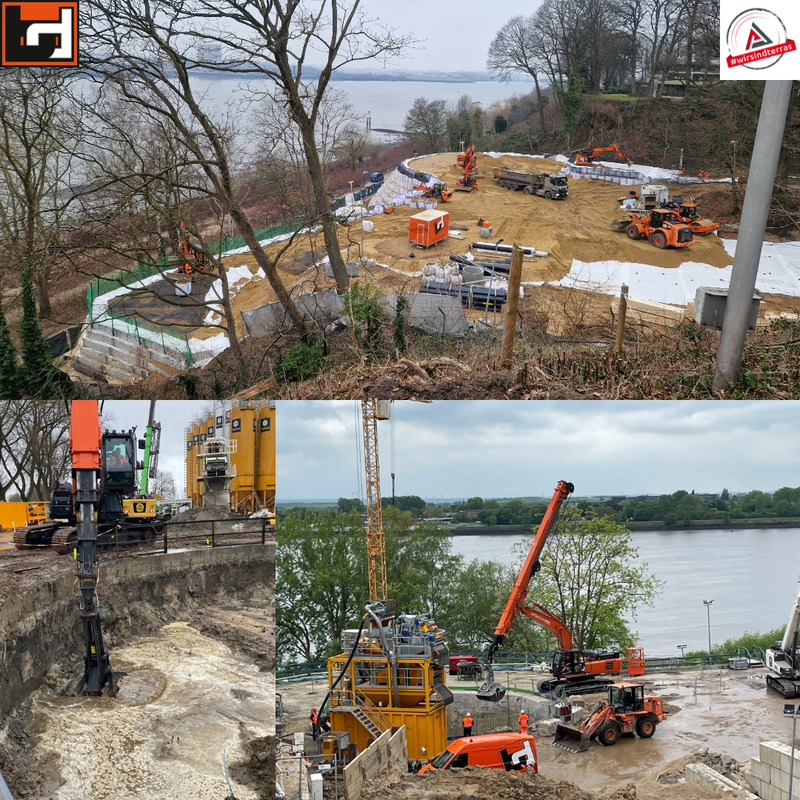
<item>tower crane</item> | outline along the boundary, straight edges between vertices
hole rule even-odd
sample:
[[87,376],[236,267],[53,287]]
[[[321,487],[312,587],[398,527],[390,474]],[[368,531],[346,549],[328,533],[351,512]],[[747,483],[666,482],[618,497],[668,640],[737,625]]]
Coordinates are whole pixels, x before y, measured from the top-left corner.
[[388,593],[386,569],[385,546],[382,521],[377,421],[389,419],[388,401],[371,399],[361,401],[363,430],[366,492],[367,526],[368,589],[370,602],[386,601]]

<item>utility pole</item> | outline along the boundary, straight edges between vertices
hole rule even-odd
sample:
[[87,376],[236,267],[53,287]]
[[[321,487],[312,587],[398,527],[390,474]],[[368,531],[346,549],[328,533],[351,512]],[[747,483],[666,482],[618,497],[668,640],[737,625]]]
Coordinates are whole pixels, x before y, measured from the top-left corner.
[[738,380],[753,293],[755,288],[762,245],[781,147],[793,81],[772,81],[766,80],[737,241],[712,390],[720,393]]

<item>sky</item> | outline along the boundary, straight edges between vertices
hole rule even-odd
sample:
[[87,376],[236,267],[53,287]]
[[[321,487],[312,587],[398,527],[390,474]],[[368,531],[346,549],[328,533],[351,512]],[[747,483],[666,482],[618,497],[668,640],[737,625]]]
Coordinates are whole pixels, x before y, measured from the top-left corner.
[[[391,422],[378,422],[382,495],[390,495],[393,462],[397,495],[418,495],[430,500],[441,498],[550,496],[559,479],[574,483],[576,496],[666,494],[682,489],[709,492],[773,491],[784,486],[800,487],[800,402],[729,401],[639,402],[587,402],[441,401],[430,404],[402,401],[393,403],[394,437]],[[277,502],[360,497],[364,495],[363,478],[357,460],[363,448],[359,411],[353,401],[295,401],[279,403],[277,413]]]
[[[394,61],[391,65],[394,69],[453,71],[482,71],[486,69],[486,60],[489,47],[497,31],[511,18],[518,15],[530,16],[540,4],[539,0],[506,0],[491,13],[492,6],[488,4],[450,0],[405,0],[401,3],[387,3],[383,0],[362,0],[361,7],[369,16],[388,26],[409,34],[422,41],[409,51],[406,58]],[[375,64],[366,64],[371,68],[375,68]]]
[[[207,401],[157,401],[155,419],[162,424],[161,446],[158,464],[159,470],[171,472],[175,481],[177,497],[184,497],[186,492],[183,488],[184,472],[184,431],[193,420],[205,416],[205,411],[211,407],[211,403]],[[138,438],[144,438],[148,419],[150,401],[106,401],[103,405],[103,429],[127,430],[136,425]],[[142,459],[142,450],[138,457]]]

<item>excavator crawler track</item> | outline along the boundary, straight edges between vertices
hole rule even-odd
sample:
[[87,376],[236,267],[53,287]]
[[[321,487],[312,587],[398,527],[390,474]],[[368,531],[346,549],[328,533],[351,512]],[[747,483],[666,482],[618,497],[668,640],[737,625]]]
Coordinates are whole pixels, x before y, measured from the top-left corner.
[[63,555],[68,553],[72,550],[71,545],[77,542],[77,533],[76,528],[64,526],[56,530],[52,538],[52,545],[56,552]]
[[53,538],[63,525],[63,523],[53,522],[32,525],[17,529],[14,533],[13,538],[14,545],[18,548],[23,549],[43,547],[47,547],[51,546]]
[[785,698],[790,699],[800,697],[800,681],[794,681],[786,678],[782,678],[774,675],[768,675],[766,679],[768,688],[775,691]]

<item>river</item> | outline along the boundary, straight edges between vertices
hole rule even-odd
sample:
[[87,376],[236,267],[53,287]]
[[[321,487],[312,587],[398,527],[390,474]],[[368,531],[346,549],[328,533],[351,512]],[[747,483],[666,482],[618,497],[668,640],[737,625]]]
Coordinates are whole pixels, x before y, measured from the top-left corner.
[[[369,115],[372,128],[402,130],[405,117],[416,98],[423,97],[429,100],[445,100],[449,103],[455,103],[462,95],[466,95],[486,109],[491,103],[517,95],[527,94],[533,90],[535,84],[524,81],[512,81],[505,83],[486,81],[467,83],[407,81],[332,81],[330,88],[344,93],[354,107],[354,120],[366,121]],[[265,89],[273,85],[264,79],[243,80],[239,78],[213,77],[194,75],[193,87],[205,95],[211,109],[221,111],[227,102],[246,96],[247,92],[257,92],[262,85]]]
[[[708,615],[703,600],[711,600],[710,617],[712,642],[717,643],[751,632],[765,632],[786,624],[797,593],[800,568],[800,529],[726,529],[705,531],[669,530],[631,533],[631,537],[639,552],[639,558],[665,585],[652,607],[640,606],[637,620],[631,622],[632,630],[638,631],[637,640],[648,656],[680,656],[678,645],[687,645],[688,650],[702,650],[708,647]],[[475,559],[514,564],[513,544],[523,537],[500,534],[489,536],[453,536],[453,550],[469,561]]]

